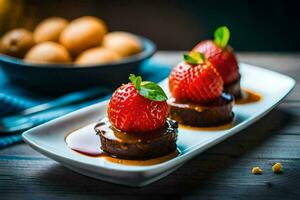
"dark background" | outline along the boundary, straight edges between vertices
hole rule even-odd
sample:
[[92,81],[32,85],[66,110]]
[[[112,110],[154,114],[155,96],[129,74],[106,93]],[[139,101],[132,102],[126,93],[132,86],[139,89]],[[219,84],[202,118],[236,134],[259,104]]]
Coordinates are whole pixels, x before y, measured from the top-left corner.
[[99,0],[66,0],[62,1],[56,0],[47,1],[37,0],[7,0],[10,7],[12,17],[2,14],[2,18],[1,31],[3,32],[11,27],[22,26],[31,28],[41,19],[51,16],[61,16],[71,19],[84,15],[93,15],[103,18],[107,23],[110,30],[121,30],[133,32],[148,37],[154,41],[160,50],[187,50],[192,48],[198,41],[212,37],[214,29],[220,25],[227,25],[231,31],[231,36],[230,44],[238,51],[300,51],[300,7],[298,1],[276,0],[271,1],[229,0],[221,0],[189,1],[175,0],[169,1],[165,0],[113,0],[109,1]]

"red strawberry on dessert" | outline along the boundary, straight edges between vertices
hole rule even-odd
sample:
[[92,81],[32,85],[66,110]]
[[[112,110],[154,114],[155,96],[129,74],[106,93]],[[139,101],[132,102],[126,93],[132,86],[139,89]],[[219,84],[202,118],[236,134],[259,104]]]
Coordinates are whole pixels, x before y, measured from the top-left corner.
[[197,51],[203,53],[208,60],[214,65],[220,74],[225,84],[231,83],[239,79],[240,74],[239,76],[238,65],[237,60],[233,53],[231,48],[227,47],[223,49],[216,45],[213,41],[207,40],[198,44],[193,50],[193,51]]
[[176,122],[167,118],[169,111],[168,105],[166,101],[167,97],[162,88],[155,83],[147,81],[142,81],[142,77],[131,74],[129,78],[131,82],[120,86],[113,94],[110,100],[107,111],[108,117],[96,125],[95,130],[99,134],[101,141],[101,147],[105,152],[117,157],[129,159],[146,159],[161,156],[172,153],[176,150],[176,146],[177,130],[178,126]]
[[172,71],[169,77],[169,88],[173,97],[174,98],[168,101],[170,108],[170,117],[180,123],[193,126],[207,127],[212,126],[220,125],[231,121],[233,117],[232,111],[233,97],[232,95],[226,93],[222,93],[223,89],[223,81],[220,75],[213,65],[204,57],[204,55],[198,52],[192,52],[189,54],[184,55],[184,61],[178,64]]
[[237,59],[232,49],[228,44],[230,36],[230,31],[226,26],[222,26],[217,29],[214,34],[214,41],[210,40],[203,41],[198,44],[194,47],[192,51],[203,53],[206,58],[213,64],[221,76],[224,82],[224,90],[234,94],[235,98],[240,96],[240,85],[239,81],[240,77]]
[[140,76],[136,77],[133,75],[130,76],[131,83],[125,84],[118,88],[114,93],[111,98],[108,108],[108,116],[111,123],[117,128],[122,131],[129,132],[144,132],[153,130],[157,129],[161,127],[165,124],[168,114],[168,106],[166,101],[167,97],[161,87],[156,84],[152,82],[143,82]]
[[183,103],[188,101],[193,102],[207,102],[212,100],[220,96],[222,92],[223,88],[223,82],[221,77],[214,67],[210,62],[206,62],[202,54],[196,52],[192,52],[189,54],[184,55],[185,61],[178,64],[172,71],[169,77],[169,85],[172,96]]

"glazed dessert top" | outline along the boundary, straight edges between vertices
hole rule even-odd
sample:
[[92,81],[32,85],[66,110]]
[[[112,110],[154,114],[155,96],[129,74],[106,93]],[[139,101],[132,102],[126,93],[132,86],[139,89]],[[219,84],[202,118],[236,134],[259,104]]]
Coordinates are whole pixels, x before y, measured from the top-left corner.
[[202,111],[209,109],[212,107],[221,107],[225,105],[232,104],[234,103],[234,97],[228,93],[222,93],[221,96],[209,102],[204,103],[202,104],[194,103],[188,102],[190,103],[185,103],[176,101],[176,99],[172,98],[168,100],[169,105],[172,106],[189,109],[195,110]]
[[230,37],[230,33],[229,29],[225,26],[221,27],[220,27],[215,31],[214,36],[214,40],[209,40],[203,41],[198,44],[194,47],[192,51],[203,53],[206,58],[211,62],[220,74],[225,84],[228,84],[234,82],[238,80],[240,76],[238,69],[238,63],[235,55],[232,49],[228,44]]
[[219,97],[223,90],[223,81],[221,77],[215,68],[204,56],[204,55],[198,52],[192,52],[184,55],[184,61],[179,63],[172,71],[169,77],[169,88],[172,95],[177,101],[182,102],[186,102],[205,103],[213,100]]
[[178,126],[177,122],[174,121],[170,119],[167,119],[164,125],[161,127],[155,130],[146,133],[144,132],[133,133],[120,131],[116,128],[109,122],[108,118],[104,118],[102,121],[97,124],[96,124],[95,128],[94,128],[97,134],[101,134],[107,138],[111,140],[116,140],[120,142],[127,143],[131,143],[144,142],[161,138],[162,137],[167,136],[170,134],[177,134],[177,130]]
[[116,128],[124,132],[137,133],[141,132],[146,133],[150,132],[164,126],[166,122],[168,114],[167,96],[166,95],[161,87],[155,83],[147,81],[142,81],[142,77],[131,74],[129,78],[131,82],[123,85],[118,88],[113,94],[110,100],[107,111],[109,120],[112,125]]

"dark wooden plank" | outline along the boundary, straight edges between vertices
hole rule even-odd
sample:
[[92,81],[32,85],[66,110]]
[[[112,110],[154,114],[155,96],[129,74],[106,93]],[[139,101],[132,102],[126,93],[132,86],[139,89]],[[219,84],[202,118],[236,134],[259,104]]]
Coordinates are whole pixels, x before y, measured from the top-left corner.
[[28,145],[24,144],[15,144],[17,145],[10,146],[0,150],[0,156],[5,155],[19,155],[17,156],[29,155],[37,157],[41,157],[42,155],[31,148]]
[[[169,195],[183,198],[228,199],[298,199],[300,195],[300,86],[298,82],[295,89],[281,105],[255,124],[232,137],[206,151],[189,162],[169,176],[144,188],[131,188],[108,183],[83,176],[66,169],[59,164],[39,154],[24,144],[20,144],[0,150],[0,199],[76,199],[97,198],[122,199],[164,198]],[[296,80],[300,80],[299,64],[300,60],[300,54],[269,54],[243,53],[238,55],[241,61],[261,66],[293,76]],[[174,66],[181,58],[182,52],[160,52],[154,59],[166,65]],[[271,165],[275,162],[282,162],[284,169],[284,174],[272,174]],[[261,166],[264,170],[263,175],[254,176],[250,173],[252,166]]]
[[[41,197],[45,197],[49,195],[64,196],[70,198],[88,196],[92,197],[115,196],[132,197],[133,195],[137,197],[147,197],[164,195],[201,196],[209,198],[216,197],[228,198],[237,197],[253,197],[258,195],[262,198],[272,199],[277,196],[294,198],[300,194],[299,181],[300,179],[298,171],[299,167],[299,160],[282,160],[284,170],[284,174],[272,174],[270,165],[278,160],[266,159],[257,159],[237,158],[224,155],[210,155],[202,154],[171,175],[149,186],[142,188],[130,188],[111,184],[96,180],[74,173],[49,159],[42,162],[39,160],[6,160],[6,162],[1,162],[0,177],[6,184],[1,184],[0,190],[2,194],[8,194],[21,195],[30,191],[31,198]],[[251,166],[261,166],[264,170],[264,175],[255,175],[251,174]],[[291,187],[295,191],[289,191]],[[287,196],[286,192],[289,192]]]

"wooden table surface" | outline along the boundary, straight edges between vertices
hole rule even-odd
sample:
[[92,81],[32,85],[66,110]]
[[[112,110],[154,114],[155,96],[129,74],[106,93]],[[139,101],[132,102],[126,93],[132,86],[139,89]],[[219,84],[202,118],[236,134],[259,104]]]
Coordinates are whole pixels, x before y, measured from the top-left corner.
[[[132,188],[104,182],[80,175],[65,168],[55,161],[51,160],[36,152],[25,144],[19,144],[0,150],[0,199],[76,199],[97,198],[134,199],[146,197],[151,198],[158,196],[162,198],[169,196],[185,198],[222,199],[300,199],[300,89],[299,85],[300,75],[300,54],[264,53],[242,53],[238,55],[240,61],[260,66],[289,75],[297,80],[297,86],[289,96],[276,108],[269,114],[250,127],[199,155],[170,175],[148,186],[141,188]],[[160,52],[153,58],[160,62],[172,65],[182,58],[180,52]],[[271,167],[274,162],[281,162],[285,171],[281,174],[272,174]],[[264,170],[263,175],[254,175],[250,173],[253,166],[261,166]]]

